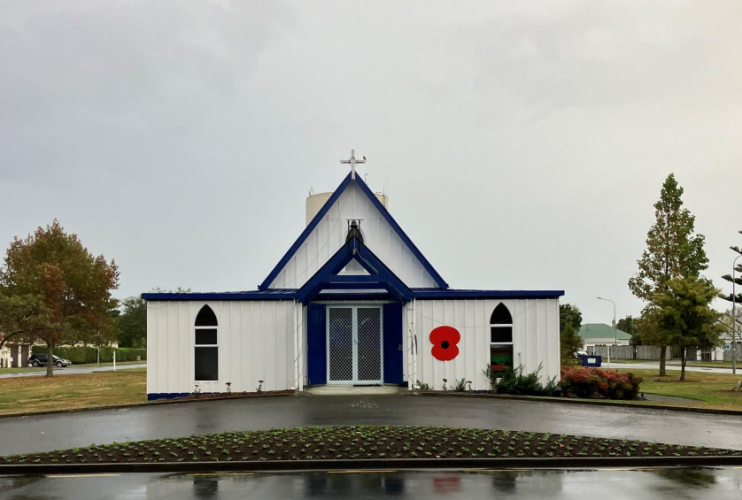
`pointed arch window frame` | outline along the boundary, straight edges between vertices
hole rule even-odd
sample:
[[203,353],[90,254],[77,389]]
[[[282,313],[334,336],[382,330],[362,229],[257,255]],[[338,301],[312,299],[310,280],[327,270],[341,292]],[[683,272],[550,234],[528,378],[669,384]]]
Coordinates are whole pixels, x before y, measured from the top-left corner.
[[[512,314],[509,309],[503,302],[499,302],[492,311],[489,322],[489,349],[490,365],[494,371],[503,371],[502,365],[496,365],[493,361],[493,356],[502,357],[502,353],[509,353],[510,361],[510,368],[515,368],[514,359],[514,326]],[[507,314],[507,322],[495,317],[501,307],[504,308]],[[509,330],[509,340],[496,339],[498,333],[505,330]]]
[[[211,306],[204,304],[198,311],[194,320],[193,327],[194,335],[193,339],[194,347],[194,380],[196,383],[205,382],[215,382],[219,380],[219,330],[218,319],[215,312]],[[199,354],[205,353],[207,349],[211,351],[215,351],[216,356],[215,363],[215,378],[199,378]],[[199,324],[199,319],[206,308],[208,309],[213,317],[214,324]],[[214,340],[210,341],[208,337],[202,334],[214,330]]]

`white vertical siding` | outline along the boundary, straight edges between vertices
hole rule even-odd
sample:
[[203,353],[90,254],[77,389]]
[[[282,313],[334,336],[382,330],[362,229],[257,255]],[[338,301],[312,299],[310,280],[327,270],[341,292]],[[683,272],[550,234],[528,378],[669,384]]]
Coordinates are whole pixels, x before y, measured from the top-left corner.
[[340,196],[288,262],[269,287],[274,288],[299,288],[330,259],[345,242],[348,219],[360,219],[365,244],[409,287],[437,287],[432,277],[372,203],[354,183],[348,187]]
[[[489,361],[490,334],[489,321],[494,308],[502,302],[509,310],[513,318],[513,353],[515,365],[522,364],[526,373],[534,372],[542,364],[541,379],[543,383],[552,377],[559,377],[560,362],[559,355],[559,316],[557,299],[518,300],[418,300],[416,306],[416,329],[420,347],[417,360],[417,371],[420,381],[429,384],[432,388],[441,389],[445,377],[448,381],[449,388],[457,379],[465,378],[472,381],[473,390],[489,390],[489,383],[483,371]],[[446,362],[436,360],[431,353],[432,345],[429,339],[430,332],[435,328],[444,325],[452,326],[460,332],[461,340],[458,345],[460,352],[456,359]]]
[[148,302],[147,307],[148,360],[147,389],[148,394],[167,393],[189,393],[194,391],[194,362],[195,318],[202,307],[207,304],[214,310],[218,321],[219,381],[201,384],[203,392],[226,392],[226,382],[231,382],[233,392],[254,391],[261,379],[265,381],[263,387],[266,391],[288,389],[295,385],[293,378],[293,301],[219,301],[209,302],[187,301],[173,302]]

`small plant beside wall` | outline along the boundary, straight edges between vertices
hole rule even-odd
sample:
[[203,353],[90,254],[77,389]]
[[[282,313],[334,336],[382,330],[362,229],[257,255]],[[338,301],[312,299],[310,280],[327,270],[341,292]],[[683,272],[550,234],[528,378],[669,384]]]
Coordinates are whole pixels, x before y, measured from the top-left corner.
[[466,388],[467,382],[465,378],[460,379],[456,381],[454,389],[455,392],[465,392]]
[[256,389],[257,393],[262,393],[263,391],[263,386],[264,380],[259,380],[259,385]]
[[544,386],[540,381],[540,371],[543,369],[541,363],[535,372],[524,374],[522,365],[514,369],[510,367],[503,371],[496,371],[489,365],[483,371],[490,381],[490,386],[493,393],[500,394],[521,395],[552,396],[556,394],[558,386],[556,381],[556,377],[552,377]]
[[444,378],[443,380],[443,384],[442,388],[444,392],[447,392],[448,389],[447,384],[447,379]]
[[201,394],[201,389],[199,384],[195,384],[193,395],[197,397]]
[[429,384],[417,380],[417,381],[416,385],[419,390],[430,390],[430,388]]

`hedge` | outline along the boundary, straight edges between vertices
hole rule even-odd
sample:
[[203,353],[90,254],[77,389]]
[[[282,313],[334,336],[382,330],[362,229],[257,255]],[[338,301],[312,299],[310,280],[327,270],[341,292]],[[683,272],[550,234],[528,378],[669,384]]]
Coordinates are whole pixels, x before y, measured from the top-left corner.
[[570,397],[600,399],[632,400],[637,398],[642,378],[631,373],[622,373],[617,371],[583,367],[578,368],[568,367],[562,367],[560,386],[564,397]]
[[[54,354],[59,357],[70,360],[74,364],[93,363],[97,363],[97,348],[93,347],[54,347]],[[100,348],[100,362],[113,362],[113,352],[116,351],[116,362],[132,361],[136,361],[138,355],[142,361],[147,360],[147,350],[140,348]],[[45,345],[35,345],[32,349],[32,353],[46,353],[47,349]]]

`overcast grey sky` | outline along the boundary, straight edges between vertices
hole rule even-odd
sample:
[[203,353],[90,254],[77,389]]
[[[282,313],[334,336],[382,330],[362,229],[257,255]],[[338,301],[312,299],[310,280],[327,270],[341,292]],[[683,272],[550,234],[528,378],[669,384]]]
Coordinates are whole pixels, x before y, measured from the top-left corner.
[[619,317],[639,313],[642,304],[629,293],[626,280],[635,272],[663,179],[672,171],[685,189],[685,205],[697,216],[696,229],[707,237],[708,276],[726,288],[719,275],[729,272],[734,255],[727,247],[742,244],[742,141],[742,1],[626,1],[496,2],[206,1],[0,0],[0,243],[5,247],[15,235],[24,235],[56,218],[93,252],[114,258],[121,268],[120,298],[156,287],[216,291],[254,289],[303,230],[305,198],[310,187],[319,192],[333,190],[348,170],[338,162],[353,148],[367,159],[368,184],[390,195],[390,211],[452,288],[565,289],[565,301],[579,305],[587,322],[611,322],[611,305],[594,299],[597,294],[617,301]]

